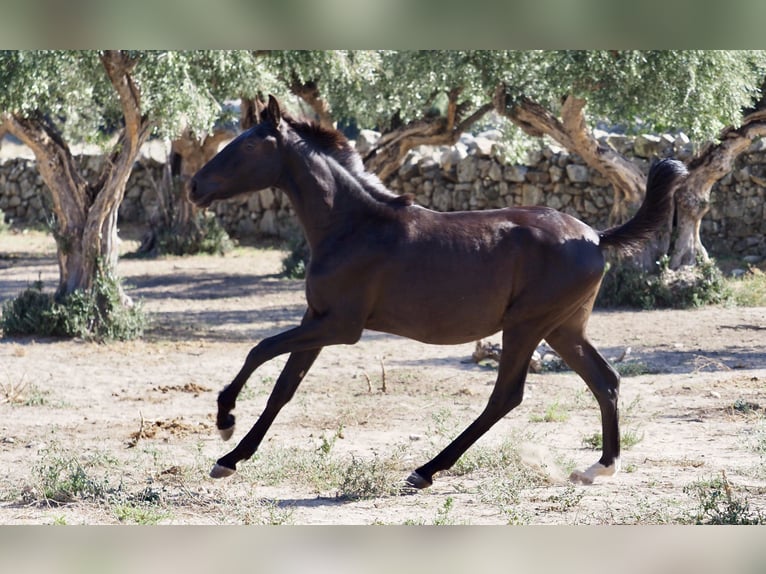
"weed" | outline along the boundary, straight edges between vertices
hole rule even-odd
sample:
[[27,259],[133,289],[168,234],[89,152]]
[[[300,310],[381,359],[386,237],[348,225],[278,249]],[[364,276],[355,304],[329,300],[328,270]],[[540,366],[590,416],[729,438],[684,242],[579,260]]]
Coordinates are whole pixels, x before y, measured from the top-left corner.
[[446,407],[442,407],[438,411],[431,413],[431,417],[432,425],[429,425],[429,433],[442,438],[451,438],[454,434],[456,423],[454,415],[452,411]]
[[329,438],[323,434],[321,438],[321,443],[318,449],[321,454],[325,455],[329,455],[335,443],[339,438],[343,438],[343,426],[341,422],[338,427],[338,428]]
[[645,363],[638,361],[617,362],[614,366],[620,376],[625,377],[637,376],[655,373],[658,371],[652,369]]
[[39,487],[38,495],[44,501],[50,503],[68,503],[80,499],[95,499],[102,498],[109,489],[108,482],[105,477],[100,479],[93,476],[94,462],[84,462],[74,455],[54,445],[42,451],[42,458],[33,468]]
[[253,458],[254,464],[245,465],[241,472],[250,480],[270,485],[274,485],[290,481],[310,486],[318,493],[325,492],[339,485],[342,470],[337,461],[331,456],[322,452],[321,448],[309,448],[289,447],[277,449],[267,449],[257,452]]
[[722,471],[721,476],[696,482],[683,488],[685,494],[692,496],[696,501],[699,507],[687,518],[691,522],[697,524],[730,525],[751,525],[766,524],[766,516],[759,511],[751,509],[748,499],[737,498],[734,487]]
[[455,524],[450,516],[450,514],[454,506],[454,499],[449,495],[445,500],[441,508],[438,509],[433,524],[436,526],[453,525],[451,524]]
[[155,525],[168,517],[168,514],[146,505],[120,504],[113,508],[113,515],[122,523],[148,525]]
[[561,512],[566,512],[578,506],[585,494],[583,490],[576,487],[572,484],[568,484],[560,494],[550,496],[548,501],[552,503],[557,510]]
[[[441,507],[438,508],[432,522],[430,524],[434,526],[449,526],[457,524],[452,516],[452,512],[454,508],[454,498],[450,496],[447,496]],[[422,519],[417,520],[409,519],[402,524],[413,526],[425,526],[429,524],[426,520]]]
[[732,406],[733,410],[738,412],[738,413],[746,415],[755,413],[762,407],[757,403],[740,398],[735,400]]
[[542,415],[533,415],[529,418],[531,422],[544,422],[548,423],[553,422],[566,422],[569,418],[569,414],[563,410],[563,406],[557,401],[547,407],[545,413]]
[[738,306],[749,307],[766,306],[766,273],[755,267],[750,266],[748,270],[742,277],[734,279],[729,279],[727,283],[732,292],[732,302]]
[[288,525],[293,523],[294,506],[290,505],[283,505],[273,500],[262,500],[257,502],[254,506],[242,506],[240,501],[237,501],[237,506],[234,512],[239,518],[240,523],[246,525],[269,525],[273,526],[284,525]]
[[27,382],[22,380],[17,383],[12,382],[4,383],[0,383],[0,404],[10,403],[11,404],[23,404],[25,400],[24,397],[24,392],[27,386]]
[[342,479],[337,494],[338,498],[354,500],[365,499],[395,495],[401,490],[401,473],[399,457],[395,455],[390,458],[382,459],[376,456],[371,460],[364,460],[352,457],[350,462],[342,472]]
[[[639,434],[637,430],[629,428],[621,430],[620,443],[621,449],[628,450],[643,440],[644,436],[644,433]],[[601,450],[603,447],[603,438],[601,432],[596,432],[581,439],[584,447],[594,450]]]

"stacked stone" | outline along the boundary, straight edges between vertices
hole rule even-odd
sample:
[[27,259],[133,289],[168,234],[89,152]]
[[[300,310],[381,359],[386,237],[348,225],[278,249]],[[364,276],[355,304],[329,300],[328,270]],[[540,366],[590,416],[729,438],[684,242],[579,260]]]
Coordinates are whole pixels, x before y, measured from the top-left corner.
[[[395,192],[413,194],[420,205],[441,211],[488,209],[525,205],[546,205],[578,217],[596,228],[607,228],[613,201],[613,189],[599,173],[591,169],[576,155],[550,144],[530,153],[523,165],[508,161],[501,134],[496,131],[488,131],[476,136],[466,134],[452,147],[421,147],[411,151],[388,185]],[[711,196],[711,208],[701,227],[702,240],[713,254],[748,256],[753,261],[766,255],[766,141],[760,139],[738,158],[735,169],[714,186]],[[297,223],[287,198],[278,190],[268,189],[218,203],[212,207],[227,231],[235,237],[272,236],[287,238],[296,232]],[[13,158],[0,163],[0,208],[8,219],[30,223],[45,222],[48,218],[49,194],[31,159]],[[159,207],[156,190],[162,179],[164,163],[148,156],[136,164],[127,185],[125,197],[119,212],[121,222],[145,224],[155,216]],[[596,131],[599,142],[630,158],[647,171],[650,162],[657,157],[674,157],[687,162],[692,156],[693,146],[684,135],[641,136],[633,137]],[[103,157],[93,155],[80,157],[86,177],[93,178],[99,171]],[[363,129],[356,142],[357,149],[364,154],[380,135]]]

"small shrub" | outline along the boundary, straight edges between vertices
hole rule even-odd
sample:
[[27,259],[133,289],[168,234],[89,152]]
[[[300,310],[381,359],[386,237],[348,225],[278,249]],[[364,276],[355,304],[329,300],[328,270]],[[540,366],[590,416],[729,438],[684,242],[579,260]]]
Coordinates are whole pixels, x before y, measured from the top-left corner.
[[3,233],[8,231],[10,227],[10,226],[6,220],[6,217],[4,212],[0,209],[0,233]]
[[616,369],[620,376],[625,377],[638,376],[640,375],[656,373],[657,371],[650,368],[647,364],[640,361],[628,361],[624,362],[619,362],[614,364],[614,368]]
[[233,243],[228,234],[213,213],[191,208],[181,178],[170,174],[170,168],[168,164],[161,181],[155,185],[159,209],[151,224],[151,229],[134,256],[154,257],[162,255],[195,255],[199,254],[222,255],[233,249]]
[[557,401],[548,406],[543,415],[533,415],[529,418],[531,422],[544,422],[548,423],[553,422],[566,422],[569,418],[569,414],[565,411],[560,403]]
[[[628,450],[643,440],[644,436],[643,432],[639,435],[638,431],[629,428],[620,431],[620,445],[622,450]],[[603,447],[603,437],[601,432],[596,432],[581,439],[584,447],[594,450],[601,450]]]
[[128,504],[118,504],[113,509],[113,513],[119,522],[129,524],[154,525],[169,517],[169,514],[151,506],[138,504],[126,503]]
[[232,250],[233,244],[231,238],[213,213],[199,212],[192,223],[183,229],[179,228],[178,224],[169,228],[164,228],[157,231],[156,245],[151,255],[195,255],[199,254],[222,255]]
[[310,252],[308,244],[302,235],[295,235],[288,243],[289,252],[282,261],[282,273],[285,277],[293,279],[301,279],[305,277],[309,262],[310,256]]
[[35,465],[33,470],[39,490],[37,494],[43,501],[64,504],[80,499],[99,499],[105,496],[109,490],[107,479],[99,479],[93,476],[93,465],[83,461],[74,455],[54,445],[44,450],[40,461]]
[[748,270],[742,277],[735,279],[730,279],[728,283],[732,291],[732,300],[736,305],[746,307],[766,306],[766,273],[755,267],[751,266]]
[[30,336],[53,337],[78,337],[97,340],[127,340],[140,337],[147,321],[139,303],[131,307],[124,306],[120,296],[119,280],[109,272],[99,268],[92,288],[88,291],[78,290],[58,302],[51,294],[44,293],[42,282],[38,281],[31,287],[3,305],[0,326],[5,337]]
[[766,524],[766,516],[756,510],[752,510],[748,501],[735,496],[733,487],[723,471],[720,477],[697,482],[683,488],[684,492],[696,499],[699,508],[689,517],[690,521],[696,524],[727,525],[753,525]]
[[371,460],[361,460],[353,457],[343,472],[343,477],[337,493],[338,498],[353,500],[365,499],[395,495],[401,490],[401,473],[395,458],[382,460],[376,456]]
[[657,273],[649,273],[629,263],[608,267],[596,303],[599,307],[627,307],[647,309],[656,308],[672,308],[681,309],[725,302],[731,298],[731,290],[714,260],[700,261],[693,267],[686,267],[676,270],[669,269],[669,258],[665,255],[657,264]]

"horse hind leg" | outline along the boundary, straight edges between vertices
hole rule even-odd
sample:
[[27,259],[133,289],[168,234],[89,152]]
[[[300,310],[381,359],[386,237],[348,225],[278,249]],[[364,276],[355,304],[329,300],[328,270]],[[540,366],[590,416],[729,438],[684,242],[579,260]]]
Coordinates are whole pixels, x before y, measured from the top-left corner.
[[471,446],[499,420],[522,402],[528,366],[533,352],[541,338],[534,335],[517,336],[522,330],[514,329],[512,333],[505,329],[503,336],[503,348],[496,383],[484,411],[464,431],[435,457],[424,465],[413,471],[406,481],[407,486],[420,489],[430,486],[433,480],[433,475],[437,472],[450,469],[465,452]]
[[620,471],[620,440],[618,398],[620,376],[587,339],[580,329],[573,330],[561,328],[548,335],[545,340],[585,382],[597,400],[600,408],[602,423],[602,456],[598,461],[583,471],[575,470],[570,476],[570,481],[591,485],[598,476],[609,477]]

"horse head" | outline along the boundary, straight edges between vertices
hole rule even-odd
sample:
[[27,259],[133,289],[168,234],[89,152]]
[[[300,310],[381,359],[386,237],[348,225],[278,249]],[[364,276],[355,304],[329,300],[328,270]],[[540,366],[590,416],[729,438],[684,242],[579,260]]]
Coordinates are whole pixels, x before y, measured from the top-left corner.
[[199,207],[208,207],[213,201],[225,199],[247,192],[256,191],[276,185],[281,175],[284,161],[280,143],[283,129],[282,114],[279,103],[273,96],[269,96],[269,103],[261,115],[260,123],[244,132],[232,141],[197,172],[192,179],[189,191],[189,199]]

